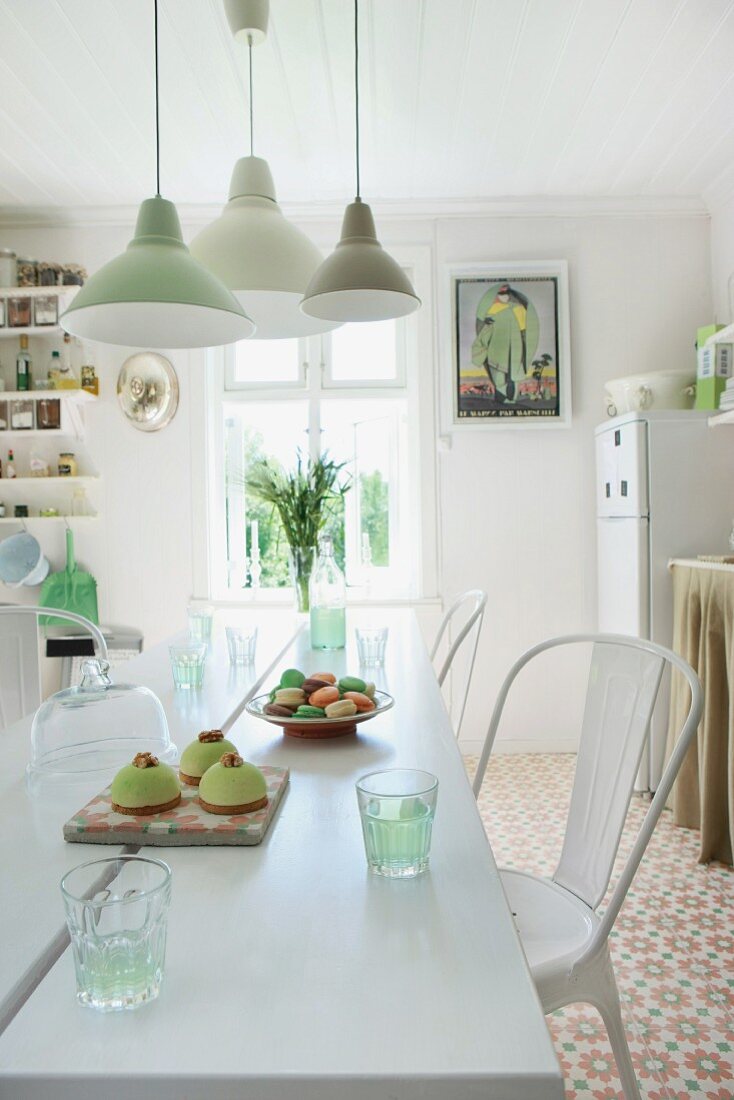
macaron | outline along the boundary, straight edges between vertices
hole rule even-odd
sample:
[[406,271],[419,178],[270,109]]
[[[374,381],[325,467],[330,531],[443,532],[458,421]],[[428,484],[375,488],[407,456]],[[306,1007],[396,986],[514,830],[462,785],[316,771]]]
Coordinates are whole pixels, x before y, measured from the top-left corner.
[[297,669],[286,669],[281,676],[280,683],[280,688],[300,688],[306,678],[304,673]]
[[366,685],[365,681],[357,677],[347,676],[340,679],[338,683],[338,687],[342,693],[356,691],[364,694]]
[[376,686],[374,682],[366,682],[364,690],[364,694],[374,701],[375,694],[376,690]]
[[328,672],[318,672],[310,675],[308,679],[318,680],[323,681],[329,684],[336,684],[337,680],[336,676],[332,673]]
[[325,717],[325,710],[319,707],[310,705],[300,705],[295,713],[295,718],[321,718]]
[[306,703],[306,694],[299,688],[282,688],[275,691],[274,703],[284,706],[291,706],[296,708],[300,705]]
[[275,703],[267,703],[263,709],[263,713],[271,716],[288,718],[294,715],[296,708],[286,706]]
[[326,717],[332,719],[353,717],[357,712],[357,707],[353,700],[347,699],[340,699],[327,705],[325,709]]
[[343,699],[347,700],[351,700],[357,708],[358,712],[368,712],[375,709],[375,702],[363,693],[355,691],[349,691],[344,693]]
[[300,687],[308,697],[309,696],[324,687],[332,686],[325,681],[312,678],[307,678]]
[[337,687],[329,685],[319,689],[315,692],[309,695],[308,701],[311,706],[324,708],[339,699],[339,692]]

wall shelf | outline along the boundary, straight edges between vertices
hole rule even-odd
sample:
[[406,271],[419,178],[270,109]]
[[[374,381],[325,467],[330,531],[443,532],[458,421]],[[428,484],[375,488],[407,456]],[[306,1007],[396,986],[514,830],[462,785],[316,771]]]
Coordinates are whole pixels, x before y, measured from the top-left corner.
[[730,424],[734,425],[734,410],[726,410],[728,411],[718,413],[709,417],[708,420],[708,425],[711,427],[715,427]]
[[726,326],[716,333],[709,337],[706,341],[706,346],[723,343],[734,343],[734,323],[733,323]]
[[0,401],[7,400],[23,400],[28,399],[35,400],[58,399],[79,404],[84,404],[97,401],[98,397],[86,390],[78,389],[53,389],[22,391],[16,391],[0,390]]
[[[5,299],[19,297],[32,298],[53,296],[58,298],[58,310],[59,316],[69,304],[80,288],[75,285],[59,286],[5,287],[0,287],[0,299]],[[64,331],[60,324],[51,325],[9,326],[6,319],[6,324],[0,327],[0,339],[8,339],[25,335],[31,337],[58,337],[63,335]]]
[[34,524],[56,524],[64,522],[73,523],[88,523],[97,520],[98,516],[95,514],[85,516],[63,515],[48,517],[33,516],[23,517],[0,517],[0,525],[7,525],[12,524],[19,526]]
[[51,476],[39,477],[25,476],[10,478],[3,476],[0,480],[0,491],[4,490],[6,486],[11,486],[15,484],[19,484],[26,488],[31,485],[36,485],[46,487],[50,485],[56,486],[67,485],[95,485],[102,479],[97,475],[79,475],[77,476]]

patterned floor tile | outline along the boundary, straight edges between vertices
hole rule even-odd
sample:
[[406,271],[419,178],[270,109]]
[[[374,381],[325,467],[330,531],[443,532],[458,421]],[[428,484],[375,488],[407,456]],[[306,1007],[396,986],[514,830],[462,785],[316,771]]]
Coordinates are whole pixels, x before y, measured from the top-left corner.
[[[664,813],[628,894],[610,940],[627,1035],[642,1095],[648,1100],[733,1100],[734,1090],[734,871],[722,864],[698,865],[698,833],[673,826],[671,814]],[[575,765],[574,755],[497,755],[492,761],[477,802],[498,863],[551,876],[560,855]],[[549,1016],[548,1023],[564,1071],[567,1097],[577,1100],[617,1100],[623,1096],[609,1043],[599,1016],[589,1005],[571,1005]],[[628,815],[615,872],[624,864],[650,802],[634,797]],[[473,775],[477,760],[467,759],[468,774]]]

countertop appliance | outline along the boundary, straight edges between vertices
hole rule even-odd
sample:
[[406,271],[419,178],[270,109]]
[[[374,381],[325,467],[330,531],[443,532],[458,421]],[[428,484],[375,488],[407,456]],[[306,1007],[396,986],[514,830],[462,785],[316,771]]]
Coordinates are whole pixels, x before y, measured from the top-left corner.
[[[598,589],[598,625],[599,631],[635,635],[671,647],[673,630],[672,578],[668,569],[669,558],[731,552],[727,540],[734,516],[734,428],[708,426],[709,413],[690,410],[631,412],[608,420],[596,429],[596,482]],[[663,769],[667,731],[669,684],[664,678],[653,721],[647,754],[643,760],[636,786],[640,790],[656,790]]]

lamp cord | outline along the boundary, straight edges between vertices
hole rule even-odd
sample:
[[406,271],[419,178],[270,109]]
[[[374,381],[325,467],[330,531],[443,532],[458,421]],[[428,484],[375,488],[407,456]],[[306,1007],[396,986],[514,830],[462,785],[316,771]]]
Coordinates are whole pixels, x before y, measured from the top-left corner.
[[159,111],[159,67],[158,44],[158,0],[154,0],[154,36],[155,58],[155,116],[156,138],[156,194],[160,197],[160,134]]
[[250,156],[254,156],[254,128],[253,97],[253,86],[252,43],[252,35],[248,35],[249,76],[249,117],[250,139]]
[[358,25],[359,21],[358,0],[354,0],[354,44],[355,66],[354,72],[355,86],[355,143],[356,165],[356,198],[360,200],[360,134],[359,111],[359,42]]

